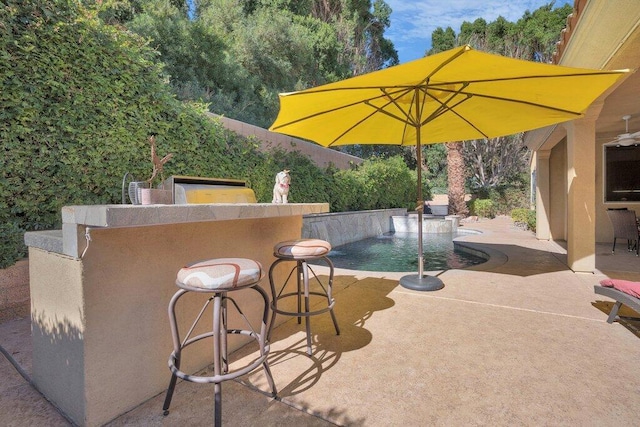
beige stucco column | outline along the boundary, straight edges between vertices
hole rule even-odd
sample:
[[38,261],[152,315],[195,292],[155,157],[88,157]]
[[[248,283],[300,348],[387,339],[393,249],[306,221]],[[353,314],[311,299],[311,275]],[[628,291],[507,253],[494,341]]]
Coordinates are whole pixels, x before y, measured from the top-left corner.
[[536,237],[541,240],[549,240],[551,237],[550,233],[549,218],[550,201],[549,192],[550,192],[549,181],[550,171],[549,166],[550,150],[538,150],[536,153],[536,214]]
[[567,207],[567,256],[569,268],[577,272],[593,272],[595,268],[595,224],[596,220],[595,205],[595,121],[602,107],[602,103],[591,107],[584,118],[574,120],[565,124],[567,131],[567,186],[568,190]]

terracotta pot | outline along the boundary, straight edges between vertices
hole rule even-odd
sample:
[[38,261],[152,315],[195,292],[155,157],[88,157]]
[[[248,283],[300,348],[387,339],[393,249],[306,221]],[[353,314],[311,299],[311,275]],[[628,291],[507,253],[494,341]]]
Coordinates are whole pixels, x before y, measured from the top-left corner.
[[132,204],[137,205],[141,204],[140,197],[140,189],[145,188],[150,188],[150,184],[148,182],[140,181],[133,181],[129,183],[128,190],[129,198]]
[[142,205],[159,204],[172,204],[172,192],[173,191],[169,190],[150,188],[139,188],[139,199]]

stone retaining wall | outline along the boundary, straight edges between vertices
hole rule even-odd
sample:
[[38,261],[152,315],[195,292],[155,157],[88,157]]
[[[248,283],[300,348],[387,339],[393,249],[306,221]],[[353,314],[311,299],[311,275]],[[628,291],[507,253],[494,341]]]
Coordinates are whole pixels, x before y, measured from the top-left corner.
[[[439,217],[428,215],[424,215],[423,218],[422,228],[424,233],[444,234],[449,233],[455,233],[458,229],[461,216],[451,215]],[[396,232],[410,232],[417,233],[418,229],[418,214],[410,214],[408,215],[396,216],[392,217],[393,227]]]
[[364,160],[361,158],[337,151],[329,149],[314,143],[275,132],[226,117],[213,114],[214,113],[206,113],[211,117],[220,120],[223,125],[228,129],[238,134],[248,137],[254,136],[260,144],[260,150],[265,151],[277,147],[287,151],[297,151],[304,155],[309,157],[311,161],[322,168],[332,165],[339,169],[348,170],[354,165],[360,165]]
[[334,213],[307,215],[303,216],[303,223],[302,238],[316,238],[328,241],[334,247],[371,237],[394,231],[393,226],[392,217],[397,216],[406,215],[407,209],[396,208],[398,209],[390,209],[363,211]]

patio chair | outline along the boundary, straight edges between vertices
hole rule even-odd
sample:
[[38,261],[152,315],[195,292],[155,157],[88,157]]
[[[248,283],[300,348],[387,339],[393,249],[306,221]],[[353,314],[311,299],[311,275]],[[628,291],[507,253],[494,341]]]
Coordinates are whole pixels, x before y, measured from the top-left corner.
[[[613,299],[615,303],[611,310],[607,320],[610,324],[614,322],[618,314],[619,309],[623,304],[635,311],[635,312],[640,313],[640,299],[637,292],[640,283],[614,279],[607,279],[600,282],[600,285],[595,285],[594,290],[596,294],[602,295]],[[634,292],[633,289],[636,290],[633,295],[629,292]]]
[[627,240],[627,248],[630,252],[634,250],[636,251],[636,256],[640,255],[640,247],[639,243],[640,237],[640,233],[637,222],[635,211],[626,209],[608,209],[607,213],[613,226],[614,233],[612,253],[615,253],[616,240],[619,238]]

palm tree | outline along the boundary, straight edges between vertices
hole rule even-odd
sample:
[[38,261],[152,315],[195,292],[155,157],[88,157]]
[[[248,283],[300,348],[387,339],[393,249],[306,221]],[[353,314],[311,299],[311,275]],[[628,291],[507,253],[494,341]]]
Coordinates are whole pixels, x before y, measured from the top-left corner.
[[451,142],[446,144],[447,152],[448,189],[448,200],[449,198],[448,214],[453,215],[458,215],[467,216],[469,212],[465,202],[465,165],[463,155],[463,142]]

